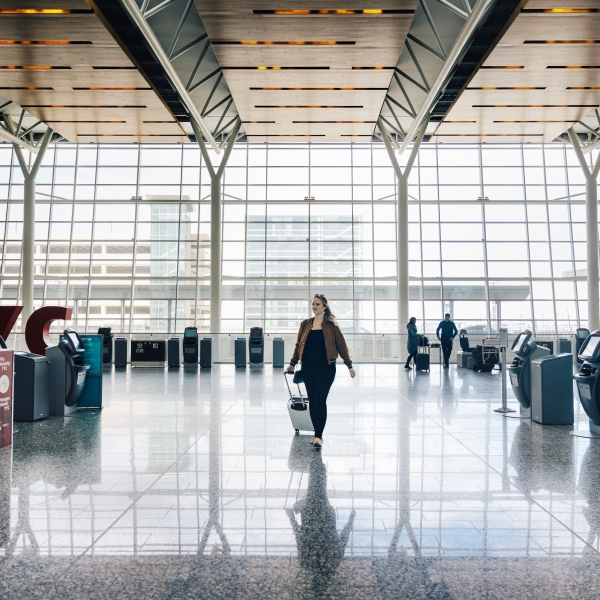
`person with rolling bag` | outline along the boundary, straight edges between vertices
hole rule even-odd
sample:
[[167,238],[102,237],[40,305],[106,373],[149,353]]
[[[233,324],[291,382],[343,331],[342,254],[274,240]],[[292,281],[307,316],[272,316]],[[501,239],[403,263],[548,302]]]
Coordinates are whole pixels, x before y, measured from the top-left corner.
[[[297,383],[300,377],[306,386],[310,418],[314,427],[315,436],[310,442],[317,448],[322,448],[322,437],[327,418],[327,397],[336,375],[336,360],[340,355],[348,368],[352,379],[356,375],[344,337],[324,295],[318,294],[313,298],[312,307],[314,318],[303,320],[300,326],[293,356],[285,373],[293,374],[296,366],[300,361],[302,367],[300,372],[295,372],[295,379]],[[290,409],[290,415],[293,424],[295,420]]]

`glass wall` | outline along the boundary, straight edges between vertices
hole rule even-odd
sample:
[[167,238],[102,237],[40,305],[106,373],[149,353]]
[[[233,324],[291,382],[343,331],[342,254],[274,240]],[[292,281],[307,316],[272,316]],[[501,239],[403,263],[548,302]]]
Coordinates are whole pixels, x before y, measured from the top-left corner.
[[[424,145],[409,179],[410,313],[418,318],[420,331],[432,332],[445,311],[451,312],[456,323],[480,334],[503,325],[513,332],[528,326],[538,333],[566,333],[587,322],[584,180],[575,155],[565,145]],[[223,332],[242,332],[258,324],[271,333],[296,331],[299,320],[308,315],[313,293],[326,293],[345,332],[387,334],[398,332],[395,177],[382,144],[312,145],[239,144],[234,148],[223,181]],[[64,304],[72,307],[75,327],[94,332],[101,324],[121,333],[175,333],[192,324],[209,331],[210,181],[196,145],[60,145],[49,150],[38,175],[35,249],[35,305]],[[15,305],[20,297],[23,178],[10,144],[0,144],[0,302]]]

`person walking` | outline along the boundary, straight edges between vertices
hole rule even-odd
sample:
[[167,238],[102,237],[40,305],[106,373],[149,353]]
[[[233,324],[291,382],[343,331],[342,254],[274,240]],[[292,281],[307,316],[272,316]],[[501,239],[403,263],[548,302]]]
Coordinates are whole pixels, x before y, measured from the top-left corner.
[[326,297],[321,294],[316,294],[313,299],[312,304],[313,318],[301,322],[293,355],[286,372],[293,373],[299,361],[302,365],[301,376],[306,386],[308,398],[310,415],[315,431],[315,436],[310,442],[319,449],[322,445],[322,437],[327,418],[327,397],[336,375],[336,358],[340,355],[348,368],[352,379],[356,376],[344,337],[330,308]]
[[417,335],[416,319],[415,317],[411,317],[406,327],[408,331],[407,348],[409,355],[406,362],[405,366],[406,370],[410,368],[410,364],[411,358],[416,366],[416,358],[418,350],[419,338],[418,333]]
[[440,322],[436,330],[436,335],[441,344],[444,360],[444,368],[449,368],[449,360],[452,350],[452,344],[454,337],[459,333],[453,321],[450,320],[450,313],[446,313],[444,320]]

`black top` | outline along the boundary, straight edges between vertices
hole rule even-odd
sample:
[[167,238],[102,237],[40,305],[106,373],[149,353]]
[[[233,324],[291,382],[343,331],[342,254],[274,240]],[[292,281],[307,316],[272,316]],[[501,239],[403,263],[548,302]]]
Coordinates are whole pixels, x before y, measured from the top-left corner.
[[317,366],[318,365],[328,365],[327,355],[323,330],[315,330],[311,329],[306,340],[302,357],[302,362]]

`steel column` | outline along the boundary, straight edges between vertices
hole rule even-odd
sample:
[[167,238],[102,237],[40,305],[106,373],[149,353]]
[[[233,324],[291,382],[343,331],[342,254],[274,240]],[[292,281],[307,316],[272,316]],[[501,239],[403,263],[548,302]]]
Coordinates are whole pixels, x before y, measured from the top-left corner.
[[53,133],[52,129],[48,128],[45,133],[39,145],[39,149],[33,165],[29,170],[21,149],[17,143],[12,143],[20,164],[24,179],[24,203],[22,249],[22,300],[23,304],[22,319],[22,331],[24,331],[28,318],[33,313],[34,290],[35,212],[35,197],[36,177],[42,160]]
[[222,227],[222,198],[221,191],[223,174],[241,126],[241,119],[237,121],[232,130],[227,146],[220,164],[216,172],[204,143],[198,124],[192,118],[190,121],[196,136],[208,171],[211,179],[211,241],[210,246],[211,250],[210,265],[210,333],[221,334],[221,304],[222,288],[221,265]]
[[588,305],[588,327],[591,331],[598,330],[600,323],[599,263],[598,209],[597,186],[597,179],[600,168],[600,156],[596,159],[596,163],[592,169],[587,165],[579,139],[573,128],[569,128],[568,133],[569,137],[578,159],[586,180],[586,225],[587,247],[587,271]]
[[587,277],[588,299],[588,327],[590,331],[594,331],[598,329],[600,325],[599,310],[600,297],[599,292],[599,270],[598,261],[599,257],[598,250],[599,239],[598,234],[598,213],[597,180],[591,176],[586,176],[586,226],[587,248]]
[[[430,118],[423,120],[419,129],[406,166],[403,173],[394,152],[390,136],[381,118],[378,118],[378,125],[380,132],[398,181],[397,216],[397,253],[398,275],[398,333],[402,336],[405,332],[404,328],[409,318],[409,247],[408,240],[409,236],[408,225],[408,179],[425,133]],[[400,342],[399,357],[405,358],[406,347]]]

